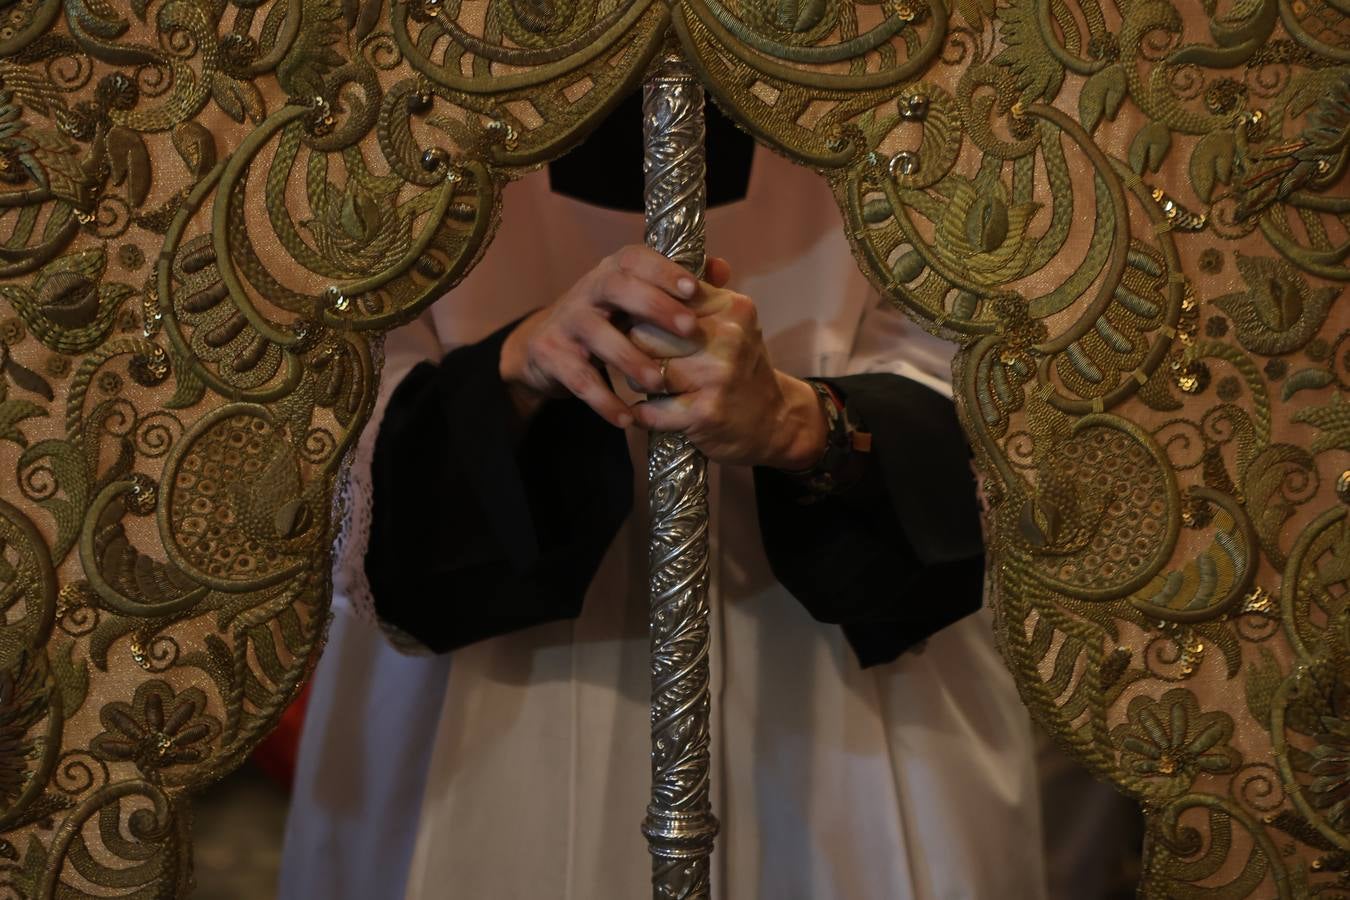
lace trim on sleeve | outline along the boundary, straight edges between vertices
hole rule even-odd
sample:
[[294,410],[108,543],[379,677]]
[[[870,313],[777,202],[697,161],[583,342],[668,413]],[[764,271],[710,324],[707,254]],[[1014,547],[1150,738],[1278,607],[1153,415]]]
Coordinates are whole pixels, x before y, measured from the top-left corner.
[[373,492],[371,469],[375,442],[388,400],[396,383],[385,384],[381,379],[387,375],[392,382],[403,377],[407,372],[398,370],[384,372],[385,344],[382,336],[372,345],[372,357],[377,381],[381,386],[375,409],[353,452],[349,454],[339,478],[339,489],[335,492],[334,513],[341,523],[333,548],[332,562],[333,610],[344,609],[370,627],[378,627],[397,650],[410,655],[431,655],[432,651],[400,629],[381,620],[376,610],[373,594],[365,570],[364,561],[368,549],[372,522]]

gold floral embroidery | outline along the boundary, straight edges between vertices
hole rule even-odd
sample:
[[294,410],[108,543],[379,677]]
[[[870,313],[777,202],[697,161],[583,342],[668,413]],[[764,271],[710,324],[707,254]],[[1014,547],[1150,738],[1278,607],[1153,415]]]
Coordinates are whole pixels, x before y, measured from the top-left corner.
[[1146,897],[1322,897],[1350,889],[1345,752],[1350,703],[1346,457],[1350,347],[1343,304],[1350,252],[1350,19],[1343,1],[927,0],[771,4],[762,0],[580,0],[563,3],[134,0],[125,6],[28,0],[0,5],[0,471],[10,473],[0,508],[0,882],[18,896],[68,896],[75,881],[172,894],[188,884],[183,793],[237,764],[295,693],[322,639],[335,482],[372,405],[379,364],[374,335],[408,319],[461,278],[487,248],[503,183],[567,149],[637,82],[670,29],[718,102],[760,139],[829,179],[859,262],[883,293],[928,328],[959,341],[955,395],[986,486],[999,638],[1032,712],[1087,765],[1145,803],[1150,831]]

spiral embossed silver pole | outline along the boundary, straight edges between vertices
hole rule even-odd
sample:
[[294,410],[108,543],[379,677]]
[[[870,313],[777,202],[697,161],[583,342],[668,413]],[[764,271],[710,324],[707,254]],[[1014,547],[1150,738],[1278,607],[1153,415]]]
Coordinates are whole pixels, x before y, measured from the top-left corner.
[[[710,857],[718,827],[709,802],[709,719],[708,518],[706,460],[682,434],[660,433],[651,436],[648,461],[650,516],[650,625],[652,672],[652,794],[643,828],[653,860],[653,897],[659,900],[710,898]],[[703,270],[705,185],[704,94],[695,74],[676,51],[665,54],[644,85],[646,244],[698,274]]]

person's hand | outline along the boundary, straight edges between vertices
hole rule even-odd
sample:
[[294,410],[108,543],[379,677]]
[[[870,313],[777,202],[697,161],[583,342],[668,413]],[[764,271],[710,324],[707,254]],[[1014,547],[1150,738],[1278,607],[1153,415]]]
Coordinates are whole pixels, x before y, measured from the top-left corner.
[[[754,303],[744,295],[705,283],[689,307],[698,315],[697,349],[690,354],[668,360],[665,369],[665,395],[635,405],[637,422],[650,430],[684,432],[699,450],[718,463],[767,466],[795,472],[815,465],[824,453],[828,428],[815,390],[807,383],[774,369],[761,335]],[[633,333],[634,343],[651,355],[662,352],[643,333]]]
[[[556,301],[530,315],[508,335],[502,347],[499,370],[519,411],[526,416],[545,398],[574,394],[614,426],[625,427],[634,422],[632,410],[614,393],[593,363],[597,359],[618,371],[643,388],[655,392],[664,388],[659,364],[625,335],[621,328],[630,323],[645,323],[672,335],[690,337],[699,331],[695,315],[680,301],[695,298],[699,282],[682,267],[644,246],[632,245],[604,259]],[[709,260],[708,277],[713,284],[725,284],[730,271],[722,260]]]

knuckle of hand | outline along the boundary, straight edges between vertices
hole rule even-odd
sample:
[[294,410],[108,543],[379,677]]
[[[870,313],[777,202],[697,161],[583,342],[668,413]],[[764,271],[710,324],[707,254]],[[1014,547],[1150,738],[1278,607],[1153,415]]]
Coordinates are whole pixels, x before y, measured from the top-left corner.
[[622,295],[630,280],[630,276],[621,269],[616,269],[606,275],[602,285],[602,294],[612,299]]
[[578,393],[588,390],[594,383],[594,372],[589,366],[574,360],[570,362],[563,371],[562,376],[570,389]]
[[731,310],[739,322],[749,325],[757,322],[757,311],[753,302],[748,296],[738,293],[733,295],[731,303]]
[[627,271],[631,271],[640,264],[642,257],[642,247],[635,244],[631,244],[623,247],[616,253],[615,257],[620,269]]

